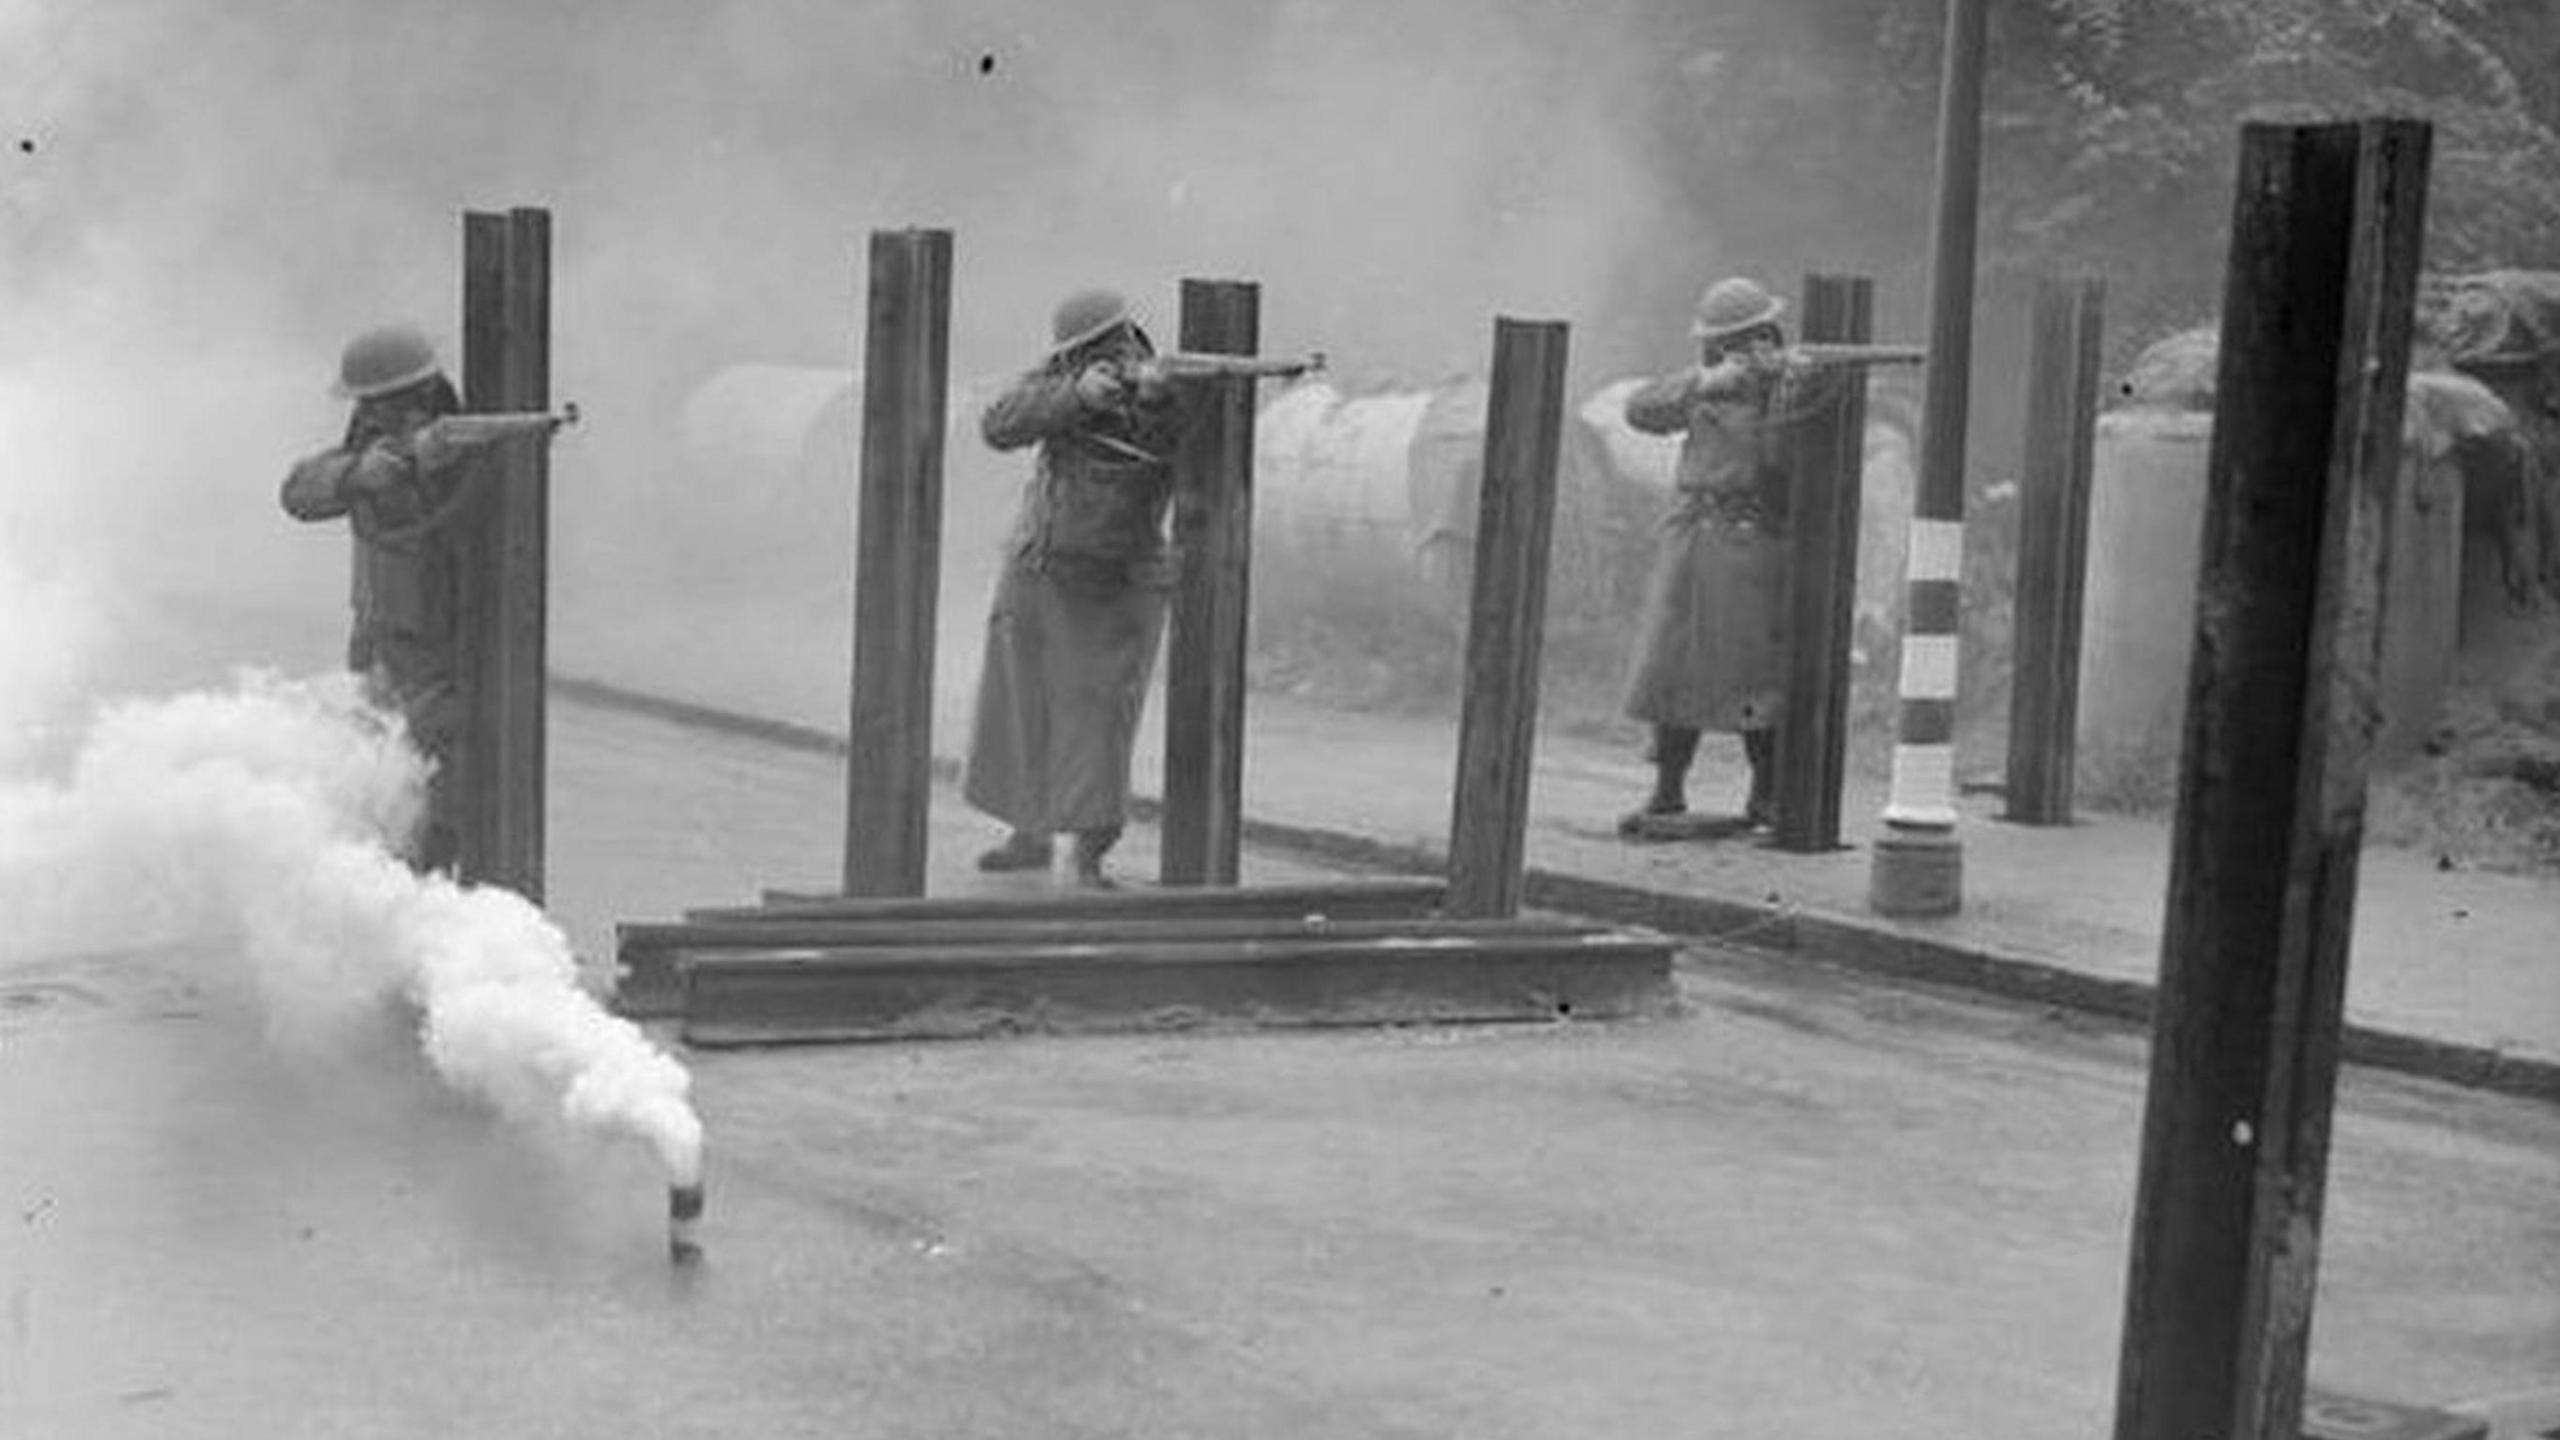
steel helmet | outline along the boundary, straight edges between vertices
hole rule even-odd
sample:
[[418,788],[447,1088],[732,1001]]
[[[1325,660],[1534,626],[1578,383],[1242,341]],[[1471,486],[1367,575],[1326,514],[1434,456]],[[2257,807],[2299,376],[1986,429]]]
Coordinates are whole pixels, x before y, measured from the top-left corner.
[[343,398],[362,399],[395,392],[439,374],[441,366],[432,343],[418,330],[405,326],[388,326],[367,331],[349,342],[342,353],[339,379],[334,389]]
[[1053,317],[1053,355],[1062,354],[1103,334],[1114,326],[1132,319],[1128,303],[1119,293],[1105,289],[1092,289],[1071,294],[1058,306]]
[[1720,340],[1777,320],[1786,308],[1784,301],[1768,293],[1762,286],[1746,277],[1729,277],[1707,287],[1700,298],[1692,328],[1693,336],[1701,341]]

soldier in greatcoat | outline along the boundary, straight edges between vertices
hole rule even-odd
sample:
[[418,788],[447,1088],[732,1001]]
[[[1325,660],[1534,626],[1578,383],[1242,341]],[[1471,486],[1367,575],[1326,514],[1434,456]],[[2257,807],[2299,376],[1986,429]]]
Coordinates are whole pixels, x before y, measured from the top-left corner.
[[1075,878],[1086,887],[1108,886],[1102,863],[1124,827],[1133,745],[1167,613],[1172,580],[1164,530],[1173,486],[1171,460],[1181,426],[1174,387],[1146,365],[1155,349],[1120,295],[1094,289],[1069,296],[1055,311],[1047,357],[987,407],[980,429],[998,452],[1039,446],[991,608],[964,791],[968,803],[1011,827],[1009,837],[977,862],[989,871],[1042,870],[1052,864],[1054,835],[1073,835]]
[[1629,425],[1646,433],[1684,436],[1676,478],[1677,506],[1662,524],[1626,706],[1628,715],[1651,726],[1655,785],[1644,805],[1620,822],[1623,834],[1644,835],[1649,820],[1687,814],[1685,782],[1704,731],[1739,734],[1751,774],[1743,818],[1751,828],[1773,824],[1775,761],[1787,669],[1786,569],[1789,484],[1783,441],[1789,424],[1812,409],[1829,374],[1790,359],[1780,321],[1786,304],[1750,279],[1721,279],[1704,291],[1691,329],[1700,346],[1700,362],[1631,392],[1624,411]]

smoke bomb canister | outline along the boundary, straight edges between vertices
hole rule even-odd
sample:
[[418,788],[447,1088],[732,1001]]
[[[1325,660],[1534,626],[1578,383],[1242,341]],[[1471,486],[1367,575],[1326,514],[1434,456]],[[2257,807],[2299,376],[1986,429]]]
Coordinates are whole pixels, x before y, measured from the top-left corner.
[[680,1264],[697,1261],[702,1253],[696,1234],[705,1199],[703,1184],[673,1185],[669,1190],[669,1244],[671,1261]]

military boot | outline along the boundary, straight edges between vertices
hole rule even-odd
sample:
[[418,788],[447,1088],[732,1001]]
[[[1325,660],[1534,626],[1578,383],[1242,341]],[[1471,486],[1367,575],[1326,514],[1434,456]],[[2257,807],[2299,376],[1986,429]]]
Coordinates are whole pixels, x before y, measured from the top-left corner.
[[981,872],[1000,873],[1046,870],[1052,863],[1053,852],[1052,841],[1048,835],[1016,830],[1000,845],[981,854],[975,863]]
[[1074,879],[1079,888],[1102,890],[1117,888],[1104,870],[1103,860],[1121,836],[1120,826],[1110,826],[1076,832],[1074,860]]

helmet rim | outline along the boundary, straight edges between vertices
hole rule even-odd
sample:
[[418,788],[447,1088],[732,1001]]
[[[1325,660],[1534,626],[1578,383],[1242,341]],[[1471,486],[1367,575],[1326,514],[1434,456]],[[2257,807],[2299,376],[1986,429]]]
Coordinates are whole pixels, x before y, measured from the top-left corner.
[[[1062,302],[1053,321],[1053,343],[1049,352],[1051,357],[1063,355],[1095,339],[1121,324],[1134,323],[1134,314],[1126,298],[1113,290],[1090,290],[1076,293]],[[1087,307],[1097,310],[1099,315],[1071,330],[1065,329],[1072,312]]]
[[[1787,311],[1786,302],[1751,280],[1737,277],[1712,284],[1701,297],[1691,326],[1693,338],[1703,341],[1724,339],[1776,321]],[[1710,313],[1718,309],[1736,310],[1745,305],[1752,307],[1749,311],[1710,319]]]
[[[432,342],[416,329],[405,326],[390,326],[370,331],[351,341],[342,355],[339,374],[329,389],[339,398],[363,400],[397,392],[441,374],[443,366]],[[368,349],[415,349],[414,360],[391,373],[363,379],[355,379]]]

